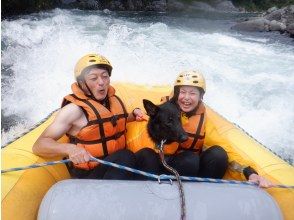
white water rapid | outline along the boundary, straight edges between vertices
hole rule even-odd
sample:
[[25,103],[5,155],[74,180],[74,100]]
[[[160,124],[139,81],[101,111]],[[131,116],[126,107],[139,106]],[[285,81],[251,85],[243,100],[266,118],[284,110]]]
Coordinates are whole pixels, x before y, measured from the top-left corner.
[[294,161],[294,46],[293,41],[283,42],[283,36],[261,34],[249,35],[230,32],[229,27],[232,22],[230,18],[219,19],[184,15],[175,15],[161,14],[153,15],[127,14],[111,12],[88,12],[76,10],[55,10],[2,21],[2,145],[15,138],[22,132],[31,127],[60,106],[63,97],[70,92],[70,86],[73,81],[73,68],[77,60],[86,53],[95,52],[103,54],[110,60],[114,67],[112,81],[119,81],[143,84],[167,84],[171,86],[177,74],[182,70],[195,69],[201,70],[205,75],[207,83],[207,92],[204,98],[207,104],[231,121],[239,125],[262,143],[291,163]]

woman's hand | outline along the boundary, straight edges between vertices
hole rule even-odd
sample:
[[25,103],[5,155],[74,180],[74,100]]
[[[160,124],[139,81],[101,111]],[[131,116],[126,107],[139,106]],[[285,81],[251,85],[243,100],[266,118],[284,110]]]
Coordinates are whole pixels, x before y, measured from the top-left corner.
[[265,178],[254,173],[250,175],[248,180],[250,181],[248,182],[253,182],[258,184],[258,186],[264,188],[268,188],[274,186],[274,184],[270,181]]

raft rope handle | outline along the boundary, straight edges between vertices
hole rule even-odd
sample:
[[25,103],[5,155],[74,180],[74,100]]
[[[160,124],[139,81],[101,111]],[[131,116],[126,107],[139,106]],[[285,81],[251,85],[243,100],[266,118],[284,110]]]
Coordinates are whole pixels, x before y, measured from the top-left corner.
[[162,140],[160,144],[160,145],[157,146],[159,150],[159,153],[161,161],[166,170],[167,170],[175,175],[177,182],[178,187],[181,200],[181,220],[185,220],[186,218],[186,212],[185,197],[182,183],[180,177],[179,173],[173,168],[166,163],[163,150],[164,144],[166,141],[167,140]]
[[[96,157],[91,157],[91,161],[94,161],[105,165],[114,167],[120,169],[125,170],[157,180],[172,180],[176,179],[175,176],[162,174],[163,175],[157,175],[139,170],[114,163],[95,158]],[[215,183],[245,185],[258,186],[258,184],[253,182],[246,181],[228,180],[219,179],[205,178],[198,177],[180,176],[181,181],[182,180],[194,182],[200,182]],[[34,164],[27,166],[12,168],[1,170],[1,174],[2,174],[15,171],[25,170],[29,169],[42,167],[51,165],[62,164],[66,163],[71,162],[70,159],[64,159],[66,160],[53,161],[35,164]],[[294,190],[294,185],[275,185],[270,188],[293,188]]]

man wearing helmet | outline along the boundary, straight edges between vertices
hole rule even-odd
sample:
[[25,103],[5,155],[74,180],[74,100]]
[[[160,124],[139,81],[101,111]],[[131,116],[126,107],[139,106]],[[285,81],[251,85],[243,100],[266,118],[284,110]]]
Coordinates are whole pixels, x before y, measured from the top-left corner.
[[[132,173],[109,167],[95,162],[90,162],[90,156],[98,157],[108,161],[112,161],[125,166],[134,167],[136,162],[135,155],[130,151],[125,148],[125,141],[126,121],[142,120],[143,115],[140,109],[136,108],[131,114],[128,114],[123,103],[119,97],[115,95],[115,90],[110,84],[110,79],[112,67],[109,61],[103,56],[96,54],[88,54],[80,59],[75,66],[74,74],[77,82],[72,84],[72,94],[65,97],[60,110],[57,114],[53,122],[41,135],[33,146],[33,152],[38,155],[46,157],[63,156],[67,157],[74,163],[69,168],[71,175],[78,178],[89,178],[94,179],[98,178],[117,179],[132,179]],[[59,143],[56,141],[64,135],[65,133],[70,139],[70,143]]]

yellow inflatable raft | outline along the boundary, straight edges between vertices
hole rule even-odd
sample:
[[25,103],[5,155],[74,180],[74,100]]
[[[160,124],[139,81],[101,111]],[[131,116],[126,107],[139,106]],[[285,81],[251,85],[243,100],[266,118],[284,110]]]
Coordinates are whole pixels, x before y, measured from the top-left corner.
[[[207,130],[205,144],[208,147],[216,142],[225,147],[230,156],[230,162],[237,161],[253,167],[257,170],[259,174],[264,176],[277,184],[294,185],[294,168],[290,165],[275,155],[270,151],[247,134],[241,129],[225,119],[207,106],[207,121],[206,128]],[[7,220],[28,220],[37,218],[38,209],[45,194],[53,184],[59,181],[71,178],[64,164],[57,165],[2,174],[2,219]],[[46,119],[35,128],[2,149],[2,169],[6,169],[14,167],[20,167],[43,162],[55,160],[59,160],[62,158],[44,159],[32,154],[32,146],[37,138],[52,121],[54,117],[54,113]],[[146,86],[127,84],[114,84],[118,96],[122,98],[129,111],[137,107],[143,108],[142,99],[146,98],[158,104],[161,97],[170,93],[170,88],[162,86],[158,87]],[[271,188],[266,190],[275,200],[281,209],[284,219],[290,220],[294,219],[294,189]],[[141,144],[143,139],[144,144],[150,142],[149,146],[153,146],[148,137],[141,136],[146,126],[146,122],[132,122],[127,125],[127,143],[135,152]],[[243,175],[229,169],[224,178],[229,179],[244,180]],[[64,137],[59,141],[64,142],[68,140]]]

